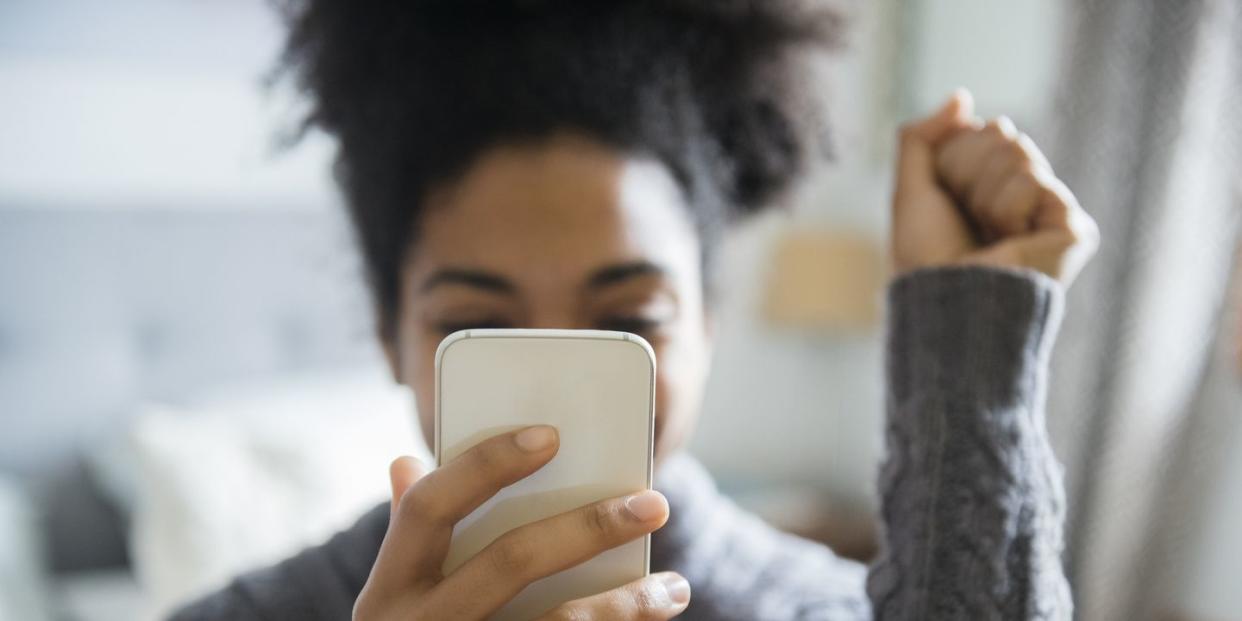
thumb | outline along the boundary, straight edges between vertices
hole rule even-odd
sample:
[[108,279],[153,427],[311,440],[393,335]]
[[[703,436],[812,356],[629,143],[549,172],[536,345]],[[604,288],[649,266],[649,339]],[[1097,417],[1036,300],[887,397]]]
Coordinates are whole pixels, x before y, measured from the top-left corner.
[[940,108],[925,118],[913,122],[906,126],[903,133],[909,134],[933,146],[944,139],[955,130],[973,125],[975,121],[974,114],[974,99],[970,91],[964,88],[959,88],[954,91]]
[[1077,262],[1066,252],[1077,243],[1074,234],[1067,230],[1055,229],[1006,239],[966,258],[964,263],[1008,267],[1024,267],[1040,271],[1058,280],[1065,278],[1071,279],[1077,270]]
[[392,492],[391,510],[395,511],[406,491],[416,483],[420,478],[426,474],[426,469],[419,460],[411,456],[400,456],[390,464],[390,477]]
[[897,183],[898,194],[930,188],[936,185],[933,148],[958,129],[971,126],[974,120],[973,98],[967,89],[957,89],[939,110],[925,118],[902,127],[898,158]]

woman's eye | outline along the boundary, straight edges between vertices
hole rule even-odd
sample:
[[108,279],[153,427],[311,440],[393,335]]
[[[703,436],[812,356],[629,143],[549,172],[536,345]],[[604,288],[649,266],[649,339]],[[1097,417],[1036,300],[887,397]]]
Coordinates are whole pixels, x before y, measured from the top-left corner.
[[625,332],[640,334],[651,333],[660,327],[660,322],[653,319],[641,317],[618,317],[605,320],[598,325],[599,329],[605,330]]

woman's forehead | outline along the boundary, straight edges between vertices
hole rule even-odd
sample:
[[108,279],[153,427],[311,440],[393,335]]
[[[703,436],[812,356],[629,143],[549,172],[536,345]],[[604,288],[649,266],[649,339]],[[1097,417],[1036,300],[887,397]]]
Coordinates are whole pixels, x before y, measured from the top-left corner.
[[535,146],[501,148],[482,156],[458,182],[433,196],[423,218],[409,268],[416,272],[438,270],[447,265],[494,270],[509,274],[538,273],[548,277],[572,277],[608,264],[646,260],[675,275],[690,269],[698,273],[699,240],[678,185],[663,165],[651,159],[637,158],[578,138],[559,138]]

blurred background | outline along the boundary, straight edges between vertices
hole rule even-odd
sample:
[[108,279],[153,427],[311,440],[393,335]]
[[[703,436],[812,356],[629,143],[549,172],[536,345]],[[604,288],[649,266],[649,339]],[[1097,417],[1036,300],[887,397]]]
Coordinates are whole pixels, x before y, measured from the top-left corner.
[[[425,451],[412,422],[410,397],[390,383],[375,345],[358,264],[330,177],[331,141],[314,132],[292,148],[281,149],[304,103],[268,80],[282,41],[282,25],[263,0],[0,0],[0,620],[152,619],[183,599],[218,587],[238,571],[272,562],[344,526],[387,494],[386,465],[395,454]],[[735,499],[784,528],[828,542],[843,553],[864,560],[875,552],[875,471],[883,452],[882,302],[893,135],[899,121],[929,111],[957,85],[972,89],[983,115],[1007,114],[1036,139],[1104,231],[1101,254],[1075,285],[1055,358],[1048,424],[1066,471],[1070,505],[1067,563],[1082,619],[1242,620],[1242,322],[1237,243],[1242,197],[1242,10],[1234,0],[957,0],[838,1],[853,21],[850,48],[818,64],[833,122],[834,162],[820,164],[795,197],[795,210],[755,221],[728,241],[717,355],[703,421],[691,448]]]

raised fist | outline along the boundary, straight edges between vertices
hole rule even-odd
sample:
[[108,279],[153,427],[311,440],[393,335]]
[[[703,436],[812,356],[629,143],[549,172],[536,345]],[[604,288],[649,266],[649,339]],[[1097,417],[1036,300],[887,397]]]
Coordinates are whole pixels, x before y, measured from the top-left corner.
[[968,91],[958,90],[935,114],[902,127],[893,200],[892,255],[898,274],[920,268],[969,264],[1036,269],[1068,285],[1092,256],[1098,246],[1099,228],[1056,174],[1036,145],[1005,116],[986,122],[974,116],[972,99]]

